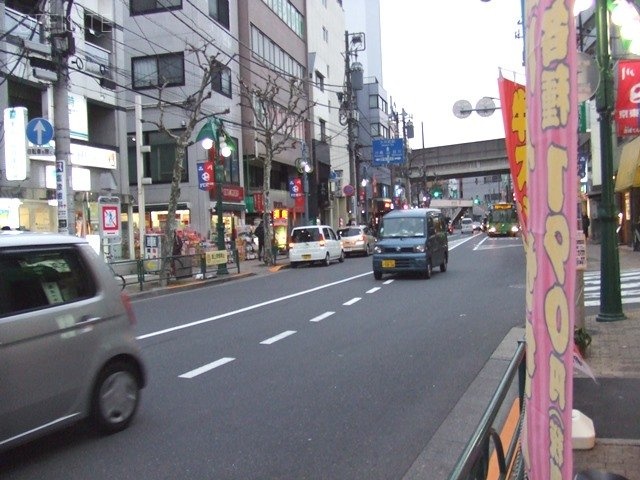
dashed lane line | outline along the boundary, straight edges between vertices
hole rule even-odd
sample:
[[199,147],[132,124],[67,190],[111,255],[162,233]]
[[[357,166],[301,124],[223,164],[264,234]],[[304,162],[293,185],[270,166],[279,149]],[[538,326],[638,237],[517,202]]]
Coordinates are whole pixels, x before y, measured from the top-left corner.
[[344,306],[350,306],[356,303],[361,300],[361,297],[355,297],[350,300],[346,301],[348,302],[343,303]]
[[223,358],[185,373],[178,376],[181,378],[190,379],[216,368],[235,360],[235,358],[229,357],[223,357]]
[[288,330],[268,339],[261,341],[260,344],[267,345],[273,344],[274,343],[285,338],[294,334],[297,333],[296,331]]
[[324,313],[309,320],[311,322],[319,322],[335,314],[335,312],[331,311],[329,311]]

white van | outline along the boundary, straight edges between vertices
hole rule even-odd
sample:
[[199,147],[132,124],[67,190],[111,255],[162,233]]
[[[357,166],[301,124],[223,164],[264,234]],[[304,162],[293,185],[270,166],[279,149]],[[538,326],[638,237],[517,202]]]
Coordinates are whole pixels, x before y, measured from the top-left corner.
[[289,245],[289,255],[290,265],[293,269],[304,263],[320,262],[327,267],[332,261],[336,260],[344,263],[345,255],[342,242],[331,227],[326,225],[313,225],[309,226],[296,227],[292,230]]
[[474,230],[473,229],[473,222],[471,218],[462,218],[461,223],[461,234],[466,234],[464,233],[472,234]]

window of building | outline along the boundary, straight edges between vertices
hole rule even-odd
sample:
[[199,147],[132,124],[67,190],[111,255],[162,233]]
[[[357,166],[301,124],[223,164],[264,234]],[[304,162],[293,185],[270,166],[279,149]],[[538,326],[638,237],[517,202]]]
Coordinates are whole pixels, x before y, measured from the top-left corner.
[[[143,135],[144,145],[150,145],[150,153],[143,153],[143,168],[142,177],[151,177],[153,184],[164,184],[171,183],[173,174],[173,169],[175,161],[175,150],[176,142],[164,132],[145,132]],[[131,132],[128,136],[128,161],[130,185],[135,185],[137,182],[137,164],[134,138],[135,134]],[[185,156],[183,160],[183,168],[181,182],[188,182],[188,150],[185,150]]]
[[369,107],[372,109],[379,109],[386,113],[388,113],[388,105],[387,101],[380,96],[378,95],[370,95],[369,98]]
[[209,16],[213,18],[219,22],[223,26],[228,30],[230,25],[229,20],[229,0],[208,0]]
[[323,41],[326,43],[328,43],[329,37],[328,31],[323,25],[322,29],[322,33]]
[[300,12],[287,0],[262,0],[279,18],[301,38],[304,38],[304,18]]
[[320,72],[316,71],[316,86],[322,91],[324,91],[325,80],[323,75]]
[[149,13],[173,10],[177,10],[182,8],[182,0],[130,0],[130,15],[132,16]]
[[320,135],[320,141],[326,143],[327,141],[326,125],[326,121],[322,119],[319,119]]
[[251,24],[251,49],[254,55],[259,57],[279,70],[283,72],[300,78],[304,78],[304,67],[290,56],[281,48],[265,35],[257,28]]
[[231,74],[231,70],[229,68],[218,62],[215,62],[212,73],[211,78],[212,89],[217,92],[231,98],[232,96]]
[[184,85],[184,56],[182,52],[176,53],[132,58],[133,89],[156,88],[166,86],[177,86]]
[[389,138],[389,129],[385,125],[378,123],[372,123],[370,132],[372,137],[378,137]]

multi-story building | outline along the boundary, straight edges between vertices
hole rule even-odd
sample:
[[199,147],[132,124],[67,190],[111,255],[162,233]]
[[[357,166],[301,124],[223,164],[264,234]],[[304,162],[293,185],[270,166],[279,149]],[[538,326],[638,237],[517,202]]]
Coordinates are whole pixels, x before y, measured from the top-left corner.
[[[249,1],[238,1],[238,19],[240,51],[240,80],[251,89],[265,89],[271,77],[281,88],[275,100],[282,103],[284,113],[290,98],[286,81],[292,77],[304,81],[304,92],[298,96],[298,111],[305,112],[309,104],[309,94],[306,35],[307,25],[306,5],[304,0],[276,0]],[[263,185],[266,150],[258,140],[263,133],[257,127],[254,114],[258,107],[253,98],[244,100],[241,110],[243,147],[243,157],[245,164],[247,193],[253,201],[247,216],[255,223],[265,210],[283,212],[287,219],[284,226],[280,217],[278,227],[286,227],[302,222],[305,203],[296,201],[289,189],[289,183],[300,178],[300,173],[296,167],[296,160],[303,156],[303,144],[309,152],[311,148],[310,143],[311,124],[307,116],[295,130],[296,148],[288,148],[278,153],[272,162],[269,183],[269,206],[265,201]],[[280,246],[286,246],[286,228],[276,230],[276,243]],[[317,203],[314,191],[310,189],[309,206]],[[250,108],[249,102],[254,102],[254,108]]]
[[311,111],[312,150],[316,166],[314,179],[317,184],[317,203],[310,207],[310,218],[318,218],[321,222],[337,227],[342,219],[348,218],[348,207],[347,200],[343,193],[343,180],[349,178],[349,160],[347,148],[348,141],[344,125],[340,124],[340,104],[338,96],[343,90],[345,63],[343,55],[344,46],[345,24],[343,5],[341,0],[307,0],[307,35],[309,78],[311,82],[311,94],[314,105]]
[[[202,88],[203,67],[212,68],[210,85],[204,85],[204,93],[209,96],[202,105],[201,117],[219,118],[236,146],[228,159],[210,158],[211,153],[195,142],[186,149],[176,215],[178,228],[188,233],[191,238],[212,240],[216,237],[217,213],[217,199],[213,190],[201,189],[198,165],[210,160],[225,163],[222,201],[223,219],[227,233],[245,223],[244,172],[241,161],[243,149],[240,110],[239,74],[238,5],[234,0],[192,0],[169,2],[130,0],[124,23],[126,68],[130,73],[126,87],[128,168],[131,192],[138,198],[138,184],[144,185],[145,221],[139,219],[137,203],[133,208],[132,217],[136,227],[144,223],[147,232],[161,231],[166,221],[174,163],[176,157],[175,140],[162,130],[161,125],[177,135],[184,131],[192,116],[191,100]],[[137,172],[135,113],[133,107],[136,94],[142,98],[142,144],[151,150],[143,155],[143,171]],[[194,141],[206,120],[196,124],[192,135]]]
[[[123,204],[123,228],[128,228],[127,212],[130,204],[126,163],[126,119],[119,92],[126,72],[122,29],[123,17],[117,3],[88,0],[75,3],[64,25],[66,43],[60,48],[69,52],[69,77],[68,106],[55,106],[53,82],[57,82],[56,67],[52,54],[51,12],[42,10],[43,3],[32,0],[15,1],[9,0],[0,4],[3,34],[1,40],[2,80],[0,84],[0,105],[7,120],[3,125],[0,184],[0,225],[37,231],[58,232],[55,150],[54,142],[43,142],[49,138],[39,136],[35,143],[27,142],[29,128],[25,128],[25,121],[41,118],[56,128],[65,126],[56,123],[55,109],[68,108],[69,115],[71,180],[68,230],[81,236],[98,232],[98,198],[104,194],[117,194]],[[124,249],[128,246],[125,238]]]

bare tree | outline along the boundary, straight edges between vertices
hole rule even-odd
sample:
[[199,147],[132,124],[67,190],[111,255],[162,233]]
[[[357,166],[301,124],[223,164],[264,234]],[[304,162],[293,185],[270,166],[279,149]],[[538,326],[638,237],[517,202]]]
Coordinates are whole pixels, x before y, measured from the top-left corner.
[[308,101],[303,80],[295,77],[289,77],[270,71],[263,85],[248,85],[240,78],[240,87],[244,105],[251,109],[254,119],[254,126],[257,133],[256,142],[264,147],[265,153],[263,160],[263,186],[264,206],[263,219],[265,232],[264,237],[264,264],[272,264],[276,261],[271,252],[273,234],[270,222],[271,203],[270,198],[270,182],[272,163],[276,156],[288,149],[295,148],[300,141],[294,134],[307,119],[307,113],[315,104]]
[[[191,137],[196,126],[202,121],[213,116],[230,113],[228,109],[211,114],[203,111],[204,104],[211,96],[212,77],[221,71],[222,65],[217,60],[217,55],[208,55],[206,47],[199,48],[189,45],[186,51],[192,53],[196,58],[201,77],[196,91],[187,97],[180,107],[185,119],[184,129],[176,130],[168,127],[165,121],[165,114],[169,106],[175,107],[175,103],[169,104],[163,100],[162,95],[164,87],[159,88],[158,107],[160,114],[157,121],[145,121],[156,126],[158,130],[166,134],[175,141],[175,159],[173,167],[167,218],[163,234],[162,250],[161,254],[162,258],[167,258],[172,255],[173,241],[176,229],[176,222],[175,215],[180,197],[180,184],[184,168],[183,164],[187,147],[192,144]],[[160,274],[160,281],[165,284],[168,277],[167,262],[162,262]]]

